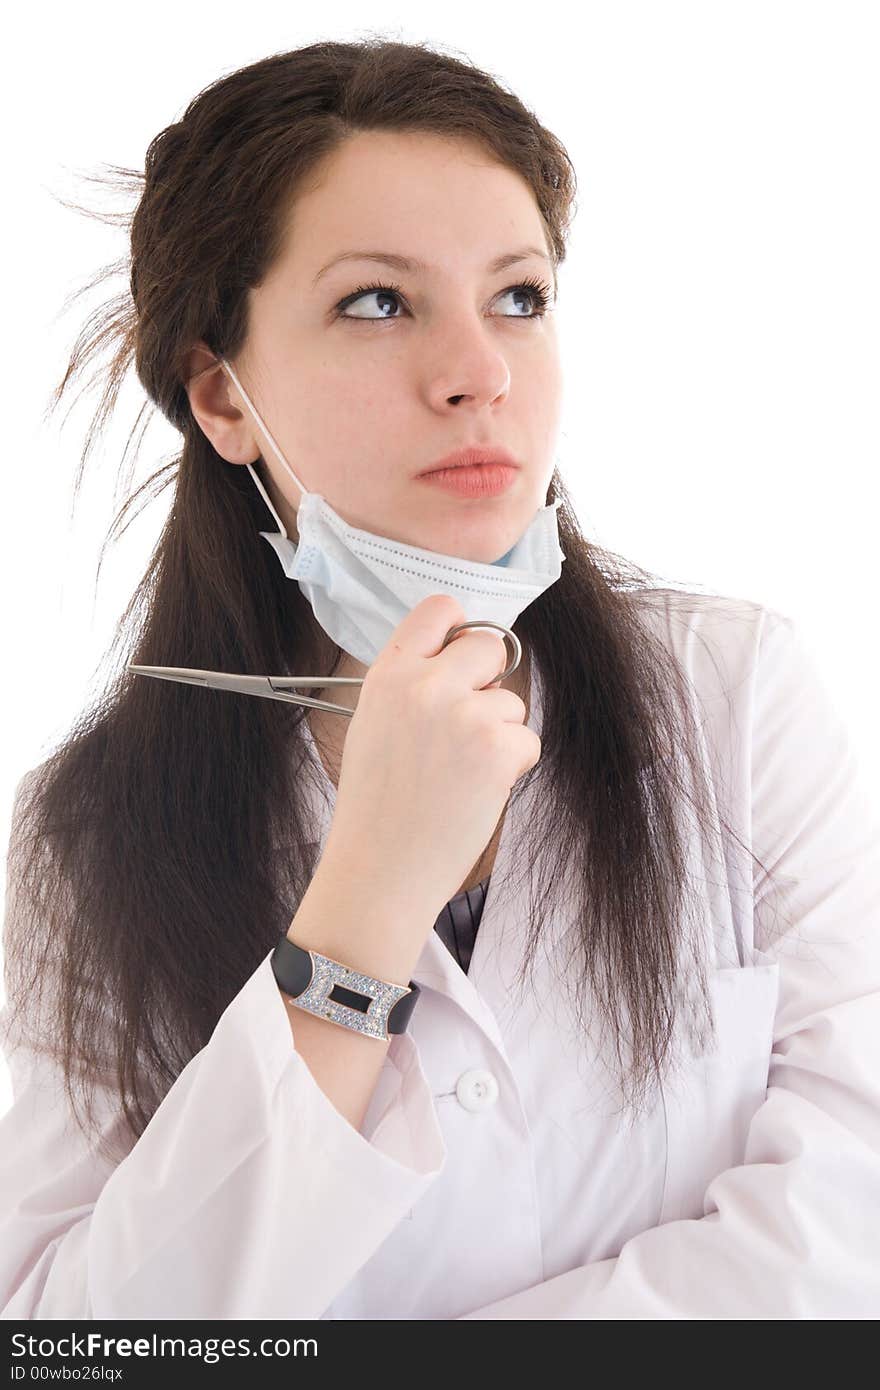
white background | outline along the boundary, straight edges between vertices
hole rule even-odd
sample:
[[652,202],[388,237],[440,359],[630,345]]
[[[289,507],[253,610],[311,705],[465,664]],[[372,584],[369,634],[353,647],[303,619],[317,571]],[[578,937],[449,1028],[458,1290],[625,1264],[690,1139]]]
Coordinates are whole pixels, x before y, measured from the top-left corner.
[[[877,635],[875,579],[880,333],[880,82],[880,8],[876,3],[738,0],[734,3],[587,3],[571,9],[462,4],[323,4],[320,27],[302,23],[299,7],[215,0],[209,10],[154,2],[136,28],[117,3],[20,10],[2,92],[6,194],[3,365],[7,425],[2,476],[2,581],[5,648],[0,793],[0,832],[6,845],[14,786],[62,738],[89,695],[98,665],[162,528],[170,488],[107,554],[96,585],[100,546],[122,496],[113,493],[124,444],[145,397],[133,374],[91,460],[73,516],[72,483],[97,395],[85,396],[62,423],[81,382],[48,424],[43,415],[88,310],[127,285],[122,273],[62,313],[65,298],[127,249],[123,233],[63,208],[59,198],[120,210],[83,178],[112,164],[142,169],[146,145],[206,84],[260,57],[322,39],[352,40],[375,34],[444,48],[485,68],[507,85],[562,139],[576,167],[579,199],[557,309],[567,394],[557,459],[589,537],[682,584],[749,598],[777,608],[799,621],[871,771],[880,772],[880,744],[874,716]],[[178,438],[158,413],[142,442],[134,486],[174,452]],[[0,1113],[10,1100],[5,1064],[0,1072]]]

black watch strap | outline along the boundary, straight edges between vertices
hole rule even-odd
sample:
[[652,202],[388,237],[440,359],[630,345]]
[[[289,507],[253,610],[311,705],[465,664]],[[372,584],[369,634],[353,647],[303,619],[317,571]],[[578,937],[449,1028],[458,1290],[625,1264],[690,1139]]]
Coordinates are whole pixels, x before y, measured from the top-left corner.
[[380,1039],[405,1032],[420,994],[419,986],[411,980],[407,988],[361,973],[316,951],[300,947],[285,934],[278,941],[271,958],[274,976],[280,988],[301,1008],[349,1028]]

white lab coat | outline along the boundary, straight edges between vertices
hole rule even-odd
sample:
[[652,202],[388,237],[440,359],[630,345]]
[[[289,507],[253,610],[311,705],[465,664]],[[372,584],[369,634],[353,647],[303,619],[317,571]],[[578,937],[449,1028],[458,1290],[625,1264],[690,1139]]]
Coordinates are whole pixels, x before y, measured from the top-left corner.
[[[525,896],[506,897],[512,841],[529,801],[511,799],[468,975],[432,931],[413,973],[423,992],[407,1033],[394,1038],[360,1132],[334,1108],[297,1052],[268,953],[223,1013],[208,1043],[185,1067],[140,1138],[115,1167],[98,1158],[66,1115],[55,1068],[28,1052],[11,1055],[14,1104],[0,1122],[0,1306],[4,1319],[331,1319],[872,1318],[880,1316],[880,829],[846,732],[795,624],[776,610],[730,597],[671,594],[671,612],[657,594],[645,606],[694,682],[707,762],[719,805],[776,878],[775,898],[752,886],[752,860],[730,840],[721,856],[693,836],[719,1050],[691,1060],[631,1130],[616,1111],[603,1061],[578,1029],[568,997],[553,982],[551,933],[523,998],[516,982],[527,912]],[[334,792],[322,770],[329,805],[314,801],[320,842],[327,836]],[[541,730],[541,677],[534,669],[529,724]],[[105,1126],[126,1141],[108,1088]]]

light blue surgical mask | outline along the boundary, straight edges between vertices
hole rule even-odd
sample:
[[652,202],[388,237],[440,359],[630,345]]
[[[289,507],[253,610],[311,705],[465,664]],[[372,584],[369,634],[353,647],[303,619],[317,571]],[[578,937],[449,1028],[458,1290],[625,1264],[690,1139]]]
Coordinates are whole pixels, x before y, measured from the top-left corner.
[[293,542],[251,463],[247,466],[280,531],[259,533],[273,546],[287,577],[297,581],[327,637],[368,668],[404,617],[426,597],[442,592],[459,600],[467,621],[491,621],[510,628],[522,611],[560,577],[564,556],[559,543],[557,512],[561,499],[539,509],[519,540],[502,558],[490,563],[467,560],[395,541],[347,524],[320,494],[309,492],[298,479],[249,398],[230,363],[221,356],[220,361],[237,388],[280,464],[287,470],[302,496],[297,511],[298,544]]

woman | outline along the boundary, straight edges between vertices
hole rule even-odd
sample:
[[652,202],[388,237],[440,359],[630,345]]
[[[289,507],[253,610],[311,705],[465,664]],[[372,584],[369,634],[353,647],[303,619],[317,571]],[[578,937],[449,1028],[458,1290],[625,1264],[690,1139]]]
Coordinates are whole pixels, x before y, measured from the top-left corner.
[[[130,290],[77,345],[65,380],[107,341],[116,342],[105,407],[132,357],[147,394],[182,434],[173,506],[150,568],[125,615],[126,649],[101,701],[17,791],[8,867],[4,1033],[15,1094],[0,1143],[0,1298],[6,1318],[638,1318],[875,1316],[880,1310],[879,840],[847,737],[791,620],[759,603],[662,587],[585,541],[552,461],[562,386],[552,310],[576,183],[562,144],[488,74],[425,47],[373,40],[315,45],[258,62],[211,85],[151,144],[131,232]],[[242,672],[361,676],[365,684],[332,691],[354,717],[136,676],[126,662]],[[295,951],[385,993],[387,1031],[360,1031],[351,994],[332,1017],[312,1010],[279,962]],[[434,480],[421,476],[452,452],[473,445],[505,449],[514,466]],[[511,603],[524,662],[508,674],[506,641],[487,628],[447,637],[468,611],[489,618]],[[411,1011],[395,1032],[387,1005],[403,1000]]]

